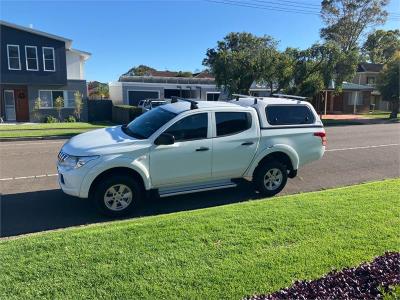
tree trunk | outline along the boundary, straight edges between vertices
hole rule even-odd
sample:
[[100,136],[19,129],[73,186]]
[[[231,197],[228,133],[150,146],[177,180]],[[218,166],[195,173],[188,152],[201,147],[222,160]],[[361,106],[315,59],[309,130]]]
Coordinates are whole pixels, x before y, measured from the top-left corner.
[[390,115],[390,119],[396,119],[399,112],[399,100],[396,100],[392,102],[392,111]]

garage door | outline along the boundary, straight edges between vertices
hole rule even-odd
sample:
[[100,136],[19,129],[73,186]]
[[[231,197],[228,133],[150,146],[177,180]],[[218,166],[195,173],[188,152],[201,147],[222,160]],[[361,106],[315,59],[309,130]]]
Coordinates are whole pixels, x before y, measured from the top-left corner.
[[156,91],[128,91],[128,95],[129,105],[137,106],[140,100],[142,100],[150,98],[159,98],[159,93]]

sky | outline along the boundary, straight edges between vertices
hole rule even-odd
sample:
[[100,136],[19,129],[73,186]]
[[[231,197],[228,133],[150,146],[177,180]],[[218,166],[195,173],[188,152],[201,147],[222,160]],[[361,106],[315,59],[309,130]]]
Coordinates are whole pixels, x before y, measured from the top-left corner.
[[[270,35],[279,41],[279,49],[288,47],[307,48],[313,43],[319,41],[319,31],[323,24],[318,15],[284,11],[291,7],[300,5],[318,9],[319,0],[295,0],[287,1],[273,0],[267,2],[286,3],[288,7],[279,11],[223,4],[206,0],[156,1],[110,1],[100,0],[79,1],[75,0],[65,1],[38,1],[0,0],[0,18],[5,21],[29,27],[71,39],[73,48],[93,53],[91,57],[86,63],[85,76],[88,81],[97,80],[103,82],[117,81],[119,76],[134,66],[144,64],[162,70],[173,70],[194,71],[204,69],[202,61],[208,48],[214,48],[217,42],[230,32],[250,32],[256,35]],[[400,0],[392,0],[387,8],[389,12],[400,14]],[[386,29],[399,28],[399,21],[390,20],[382,27]],[[264,6],[266,1],[252,0]],[[235,3],[244,3],[240,0],[236,0]]]

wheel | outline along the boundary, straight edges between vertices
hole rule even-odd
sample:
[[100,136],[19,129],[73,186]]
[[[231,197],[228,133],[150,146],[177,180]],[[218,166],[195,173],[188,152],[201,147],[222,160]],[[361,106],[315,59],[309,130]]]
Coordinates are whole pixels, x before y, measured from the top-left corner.
[[103,214],[113,217],[117,217],[125,215],[131,212],[142,199],[143,194],[143,190],[141,186],[135,179],[128,176],[115,175],[109,178],[102,179],[94,188],[93,195],[94,200],[99,211]]
[[277,161],[268,161],[263,164],[257,168],[253,180],[255,184],[258,191],[264,196],[269,196],[267,197],[273,196],[277,194],[285,187],[287,180],[287,174],[288,174],[286,166],[281,163]]

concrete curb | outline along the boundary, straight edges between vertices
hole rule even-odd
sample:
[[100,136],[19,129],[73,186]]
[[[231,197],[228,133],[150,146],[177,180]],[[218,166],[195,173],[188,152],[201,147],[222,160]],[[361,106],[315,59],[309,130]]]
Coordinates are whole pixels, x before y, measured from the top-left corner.
[[12,138],[0,138],[0,142],[4,142],[23,141],[37,141],[56,140],[63,140],[68,139],[76,135],[66,135],[64,136],[53,136],[35,137],[24,137],[18,138],[20,137]]

